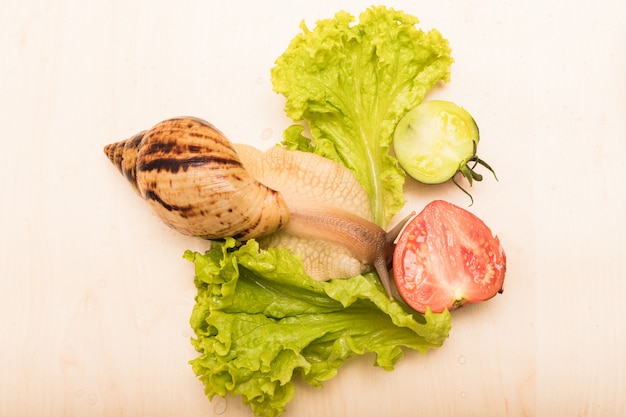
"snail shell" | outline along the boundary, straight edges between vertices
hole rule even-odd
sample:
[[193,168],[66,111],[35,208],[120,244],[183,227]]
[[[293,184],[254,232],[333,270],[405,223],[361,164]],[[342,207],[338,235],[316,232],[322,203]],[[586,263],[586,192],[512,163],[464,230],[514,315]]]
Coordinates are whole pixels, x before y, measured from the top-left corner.
[[108,157],[126,178],[132,186],[148,203],[163,222],[184,234],[209,239],[215,239],[230,236],[242,240],[263,236],[278,230],[289,222],[289,209],[280,193],[260,183],[247,172],[229,140],[221,132],[208,122],[197,118],[183,117],[163,121],[146,131],[141,132],[126,140],[108,145],[103,149]]

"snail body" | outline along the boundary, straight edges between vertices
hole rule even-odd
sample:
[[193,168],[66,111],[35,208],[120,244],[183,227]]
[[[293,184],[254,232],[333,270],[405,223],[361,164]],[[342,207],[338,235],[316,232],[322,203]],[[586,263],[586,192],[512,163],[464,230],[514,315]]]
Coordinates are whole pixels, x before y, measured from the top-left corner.
[[266,152],[244,145],[233,145],[221,132],[208,122],[197,118],[184,117],[166,120],[126,140],[108,145],[104,149],[108,157],[164,223],[184,234],[209,239],[232,237],[240,240],[257,239],[263,247],[277,246],[286,247],[302,256],[306,272],[317,280],[352,277],[375,268],[390,298],[391,294],[387,266],[398,227],[388,233],[372,222],[368,196],[351,172],[340,164],[314,154],[274,147]]

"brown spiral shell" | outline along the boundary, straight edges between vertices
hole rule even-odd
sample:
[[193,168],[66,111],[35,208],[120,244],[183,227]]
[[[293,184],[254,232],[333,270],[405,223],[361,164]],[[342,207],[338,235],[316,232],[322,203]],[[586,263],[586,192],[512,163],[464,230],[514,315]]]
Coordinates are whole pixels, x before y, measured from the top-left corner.
[[244,240],[273,233],[289,222],[289,211],[280,193],[265,186],[249,175],[229,140],[211,124],[198,118],[182,117],[167,120],[159,123],[149,130],[141,132],[128,139],[105,146],[104,152],[134,188],[149,204],[160,219],[168,225],[184,234],[209,239],[232,237]]

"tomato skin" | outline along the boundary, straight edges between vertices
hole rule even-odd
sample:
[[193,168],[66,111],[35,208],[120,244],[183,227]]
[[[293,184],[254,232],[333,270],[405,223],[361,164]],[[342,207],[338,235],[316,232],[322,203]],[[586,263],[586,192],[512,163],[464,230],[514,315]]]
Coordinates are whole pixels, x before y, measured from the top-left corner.
[[484,301],[493,297],[502,290],[506,267],[506,256],[498,238],[492,235],[491,231],[481,219],[464,209],[443,200],[435,200],[427,205],[422,211],[409,222],[397,239],[393,255],[393,272],[395,283],[399,293],[407,304],[418,312],[425,312],[427,308],[434,312],[452,310],[464,305]]

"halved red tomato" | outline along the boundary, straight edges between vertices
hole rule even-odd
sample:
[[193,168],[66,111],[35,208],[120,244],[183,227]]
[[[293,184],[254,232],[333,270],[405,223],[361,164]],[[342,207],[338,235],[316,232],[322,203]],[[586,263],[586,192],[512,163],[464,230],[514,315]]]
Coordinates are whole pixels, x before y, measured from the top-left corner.
[[484,301],[493,297],[502,290],[506,267],[506,256],[498,238],[492,235],[491,230],[475,215],[453,204],[441,200],[437,200],[430,203],[415,217],[408,224],[398,238],[393,257],[393,273],[397,289],[407,304],[418,312],[425,312],[428,306],[433,312],[441,312],[446,309],[452,310],[466,304]]

